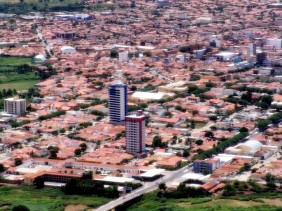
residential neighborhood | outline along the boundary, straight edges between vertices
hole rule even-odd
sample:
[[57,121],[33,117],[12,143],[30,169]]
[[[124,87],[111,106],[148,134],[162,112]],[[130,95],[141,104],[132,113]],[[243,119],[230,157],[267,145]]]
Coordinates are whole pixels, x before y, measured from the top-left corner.
[[[107,196],[109,187],[118,188],[117,200],[102,206],[96,210],[110,210],[151,191],[161,189],[158,185],[164,183],[168,189],[178,190],[183,183],[187,187],[199,188],[205,194],[215,197],[225,193],[230,184],[238,182],[251,182],[267,187],[272,177],[271,190],[281,189],[282,169],[282,36],[281,1],[218,1],[205,0],[197,1],[174,1],[168,0],[116,1],[83,1],[86,6],[83,11],[30,12],[26,14],[12,14],[0,13],[0,156],[1,173],[0,183],[9,186],[37,186],[39,180],[46,187],[56,188],[67,187],[70,181],[80,181],[86,178],[103,185]],[[159,194],[163,197],[169,197],[164,189]]]

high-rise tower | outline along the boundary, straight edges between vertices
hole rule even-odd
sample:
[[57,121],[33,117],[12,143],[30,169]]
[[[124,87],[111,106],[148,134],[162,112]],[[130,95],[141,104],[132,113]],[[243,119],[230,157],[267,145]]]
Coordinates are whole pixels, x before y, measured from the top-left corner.
[[142,111],[138,111],[136,114],[127,116],[125,117],[126,137],[126,148],[127,152],[135,154],[141,154],[145,152],[145,116],[144,116]]
[[115,83],[109,86],[108,91],[109,98],[108,102],[109,114],[110,122],[113,123],[123,123],[126,115],[127,115],[127,100],[128,102],[127,95],[127,85],[122,83],[121,81],[116,81]]

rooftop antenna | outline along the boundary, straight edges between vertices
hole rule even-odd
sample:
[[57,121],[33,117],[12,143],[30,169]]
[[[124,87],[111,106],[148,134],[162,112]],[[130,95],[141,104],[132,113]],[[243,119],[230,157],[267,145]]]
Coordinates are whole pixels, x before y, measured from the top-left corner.
[[118,62],[116,61],[115,60],[114,69],[115,72],[113,78],[114,76],[114,84],[123,84],[122,79],[123,81],[123,74],[122,70],[118,67]]

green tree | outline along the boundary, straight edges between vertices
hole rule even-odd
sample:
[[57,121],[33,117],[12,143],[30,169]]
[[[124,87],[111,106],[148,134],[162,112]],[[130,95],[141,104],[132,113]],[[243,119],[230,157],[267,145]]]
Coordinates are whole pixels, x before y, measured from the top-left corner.
[[249,132],[249,130],[245,127],[242,127],[242,129],[241,127],[239,131],[240,133],[245,132]]
[[256,128],[257,126],[260,131],[264,131],[267,127],[270,123],[271,125],[271,121],[269,120],[261,120],[257,122],[256,126]]
[[159,147],[160,146],[162,142],[162,138],[158,135],[156,136],[154,136],[152,145],[154,146],[152,147]]
[[188,157],[190,155],[187,149],[185,149],[182,154],[183,157]]
[[212,121],[216,121],[217,120],[217,116],[213,115],[214,116],[210,116],[209,119]]
[[82,152],[82,150],[78,148],[79,149],[74,150],[76,151],[74,152],[76,156],[80,156]]
[[247,92],[243,94],[242,93],[241,99],[247,101],[247,102],[251,102],[252,100],[252,92],[248,92],[250,91]]
[[86,151],[87,147],[88,146],[84,143],[82,143],[79,145],[81,148],[81,149],[83,152]]
[[15,158],[15,166],[18,166],[22,164],[22,159],[18,158]]
[[0,164],[0,173],[4,171],[5,171],[4,165],[2,164]]
[[110,57],[113,58],[117,58],[118,56],[118,51],[113,49],[113,50],[110,51]]
[[83,172],[82,179],[88,179],[92,180],[93,176],[93,171],[85,171],[87,172]]
[[18,206],[14,206],[12,209],[12,211],[29,211],[31,210],[27,207],[23,205],[16,205]]
[[61,133],[65,133],[66,132],[65,128],[62,128],[58,131]]
[[167,187],[165,183],[160,183],[159,185],[159,189],[162,190],[166,190]]
[[203,144],[203,140],[199,139],[198,140],[197,139],[195,143],[198,145],[202,145]]
[[166,126],[167,128],[172,127],[173,127],[173,124],[171,123],[167,123]]
[[275,184],[276,180],[276,177],[270,173],[267,173],[264,177],[263,179],[265,180],[267,186],[271,189],[275,189],[276,187],[276,182]]
[[224,190],[222,195],[225,196],[232,196],[236,194],[236,191],[235,186],[234,188],[231,184],[227,184],[226,186],[225,184]]
[[205,137],[213,138],[214,137],[214,133],[211,131],[206,131],[205,133]]

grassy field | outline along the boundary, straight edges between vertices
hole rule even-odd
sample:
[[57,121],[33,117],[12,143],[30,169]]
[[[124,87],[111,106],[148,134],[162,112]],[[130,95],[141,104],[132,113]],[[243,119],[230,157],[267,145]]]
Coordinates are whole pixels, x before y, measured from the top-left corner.
[[[70,4],[81,2],[83,1],[81,0],[62,0],[64,1],[56,0],[50,0],[48,3],[48,5],[53,6],[64,6]],[[37,0],[25,0],[22,2],[29,4],[33,3],[34,4],[39,5],[43,5],[45,4],[44,1],[40,2]],[[20,0],[0,0],[0,3],[3,3],[16,4],[20,3]]]
[[147,210],[154,211],[160,210],[183,211],[189,210],[198,211],[212,211],[210,210],[219,211],[228,211],[232,210],[241,211],[256,211],[260,210],[263,211],[267,210],[268,211],[274,210],[276,211],[281,210],[282,204],[282,194],[276,198],[258,198],[248,201],[244,200],[222,199],[217,199],[208,197],[204,198],[198,198],[176,199],[168,199],[160,198],[156,197],[156,193],[149,193],[144,196],[140,202],[136,203],[127,210],[134,211],[149,211]]
[[6,89],[13,89],[11,90],[16,89],[18,91],[24,90],[28,90],[30,88],[34,86],[34,84],[38,83],[40,81],[38,80],[30,80],[26,81],[21,81],[17,82],[5,83],[1,84],[0,82],[0,90],[4,89],[8,90]]
[[39,11],[43,12],[54,11],[82,11],[84,8],[84,1],[86,0],[61,0],[63,1],[57,0],[44,1],[42,0],[41,2],[37,0],[23,0],[23,3],[20,3],[20,0],[0,0],[0,11],[8,13],[24,14],[30,12],[35,12]]
[[[7,65],[11,65],[18,66],[24,64],[31,64],[32,60],[32,58],[26,57],[12,57],[14,56],[8,57],[1,57],[0,55],[0,65],[2,66]],[[1,0],[0,1],[1,3]]]
[[207,124],[206,123],[200,122],[196,122],[195,124],[195,128],[198,129],[203,127]]
[[110,199],[99,197],[94,197],[80,196],[74,195],[70,196],[66,195],[58,189],[47,188],[41,189],[36,189],[32,187],[27,187],[24,186],[20,187],[0,187],[0,210],[11,210],[12,207],[16,205],[24,205],[28,207],[32,211],[50,211],[48,210],[57,211],[62,211],[66,206],[71,205],[85,205],[88,207],[94,208],[106,203],[111,200]]
[[18,73],[14,71],[16,70],[18,66],[25,64],[31,65],[32,63],[32,58],[26,57],[0,57],[0,90],[5,89],[15,89],[19,91],[28,89],[34,86],[34,84],[38,83],[39,79],[39,78],[34,72],[30,72],[23,74],[18,74]]

